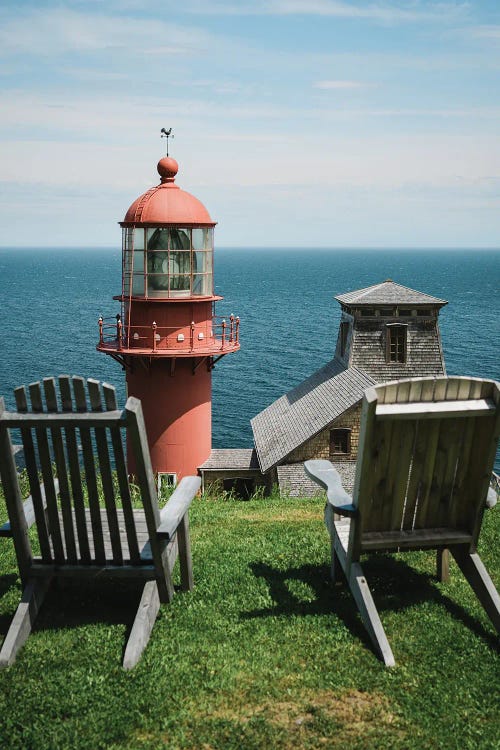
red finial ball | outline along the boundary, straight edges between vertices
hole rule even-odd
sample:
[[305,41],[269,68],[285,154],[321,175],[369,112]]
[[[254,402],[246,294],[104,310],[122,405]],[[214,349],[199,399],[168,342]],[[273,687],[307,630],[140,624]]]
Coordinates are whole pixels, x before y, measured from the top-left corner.
[[164,157],[158,162],[157,169],[159,174],[161,178],[161,183],[167,182],[173,182],[178,171],[178,164],[176,160],[170,157]]

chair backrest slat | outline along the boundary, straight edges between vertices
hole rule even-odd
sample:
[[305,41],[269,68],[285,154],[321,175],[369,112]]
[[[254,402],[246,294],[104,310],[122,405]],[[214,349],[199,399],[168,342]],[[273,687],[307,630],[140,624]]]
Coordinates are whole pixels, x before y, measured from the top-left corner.
[[[77,555],[72,515],[72,504],[70,492],[62,432],[61,428],[55,428],[50,429],[54,454],[57,476],[59,484],[59,494],[65,544],[66,557],[69,562],[76,563],[77,559]],[[59,412],[54,378],[45,378],[43,382],[47,412]]]
[[[88,493],[88,499],[91,522],[93,546],[94,548],[94,561],[104,565],[106,558],[101,515],[100,510],[96,470],[90,429],[84,425],[79,427],[82,448],[85,473],[85,482]],[[83,378],[73,377],[73,387],[77,411],[82,412],[87,412],[87,405],[85,391],[85,384]]]
[[[122,504],[130,558],[133,563],[140,564],[140,555],[132,504],[127,470],[121,433],[120,428],[113,426],[110,430],[115,461],[115,465]],[[116,392],[114,387],[104,382],[102,386],[105,404],[107,410],[117,410]]]
[[[85,564],[90,564],[91,560],[88,535],[86,525],[84,497],[81,474],[76,431],[74,427],[69,426],[64,428],[69,470],[78,543],[80,561]],[[59,385],[63,412],[73,412],[73,401],[71,391],[71,382],[69,376],[59,376]]]
[[[106,428],[95,428],[95,436],[103,491],[108,523],[111,539],[111,546],[113,554],[113,562],[118,565],[123,563],[123,555],[121,546],[120,535],[116,504],[106,432]],[[89,378],[87,382],[90,402],[92,410],[96,412],[102,411],[101,395],[98,381]]]
[[[30,428],[20,428],[21,436],[26,467],[36,522],[41,554],[43,562],[49,564],[52,560],[52,553],[47,525],[47,520],[44,505],[45,492],[42,496],[38,472],[35,449],[32,432]],[[14,392],[17,409],[19,413],[24,413],[28,412],[28,404],[25,386],[19,386]]]
[[[33,558],[23,506],[22,496],[18,480],[11,439],[8,428],[0,422],[0,471],[13,538],[14,545],[22,584],[25,586],[28,580],[29,572]],[[0,396],[0,418],[5,410],[4,398]]]
[[[47,431],[42,427],[37,427],[35,431],[37,440],[38,453],[44,486],[47,508],[48,525],[53,549],[54,562],[59,563],[64,563],[65,555],[59,519],[58,505],[52,467],[52,459]],[[43,412],[43,405],[41,388],[39,381],[29,385],[29,389],[32,411],[39,413]]]

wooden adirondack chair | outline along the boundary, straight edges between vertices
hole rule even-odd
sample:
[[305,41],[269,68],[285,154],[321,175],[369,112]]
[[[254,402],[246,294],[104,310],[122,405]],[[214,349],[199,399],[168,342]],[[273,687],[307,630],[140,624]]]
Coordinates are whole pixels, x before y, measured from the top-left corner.
[[[137,399],[129,397],[124,410],[118,410],[114,387],[104,384],[92,379],[87,381],[90,410],[88,410],[84,378],[60,376],[60,394],[58,399],[54,378],[43,379],[44,407],[40,382],[29,385],[31,412],[24,386],[15,390],[17,412],[8,412],[0,398],[0,471],[10,520],[0,530],[0,535],[13,538],[23,590],[22,599],[0,651],[0,666],[10,666],[29,634],[50,582],[56,576],[83,578],[107,576],[140,579],[146,583],[125,651],[123,665],[127,670],[136,664],[148,642],[161,602],[170,602],[174,593],[171,572],[178,554],[180,559],[182,589],[191,589],[193,584],[187,510],[200,485],[199,477],[187,477],[182,480],[163,509],[159,511],[156,487],[151,465],[141,405]],[[31,493],[23,505],[9,431],[12,427],[20,429]],[[133,508],[121,431],[127,431],[133,455],[143,508]],[[34,554],[28,528],[35,523],[41,555]],[[99,490],[104,500],[104,507],[100,501]]]
[[360,554],[378,551],[400,551],[433,548],[438,551],[438,575],[442,581],[448,579],[448,549],[472,587],[497,630],[500,631],[500,598],[476,550],[500,431],[500,385],[494,381],[452,377],[435,379],[415,378],[369,388],[364,394],[355,482],[352,498],[343,491],[339,474],[329,461],[313,460],[305,462],[305,472],[328,492],[325,519],[332,541],[332,577],[339,563],[344,572],[364,624],[377,651],[387,666],[393,666],[395,661],[360,563]]

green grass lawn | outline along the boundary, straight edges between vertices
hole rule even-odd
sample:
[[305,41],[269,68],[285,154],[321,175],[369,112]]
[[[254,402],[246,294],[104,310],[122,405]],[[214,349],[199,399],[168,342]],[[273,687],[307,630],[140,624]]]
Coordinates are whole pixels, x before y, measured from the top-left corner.
[[[120,668],[126,634],[133,618],[140,591],[121,584],[72,585],[51,590],[39,616],[37,626],[12,667],[0,673],[0,747],[25,750],[185,748],[207,750],[266,748],[456,748],[461,750],[500,747],[498,640],[492,627],[455,565],[451,564],[451,583],[439,585],[434,578],[435,558],[433,553],[372,557],[364,565],[398,666],[387,670],[371,651],[348,589],[331,585],[329,579],[329,540],[322,522],[323,500],[274,498],[247,501],[195,499],[191,513],[195,590],[177,595],[172,605],[162,607],[149,644],[138,666],[129,673]],[[0,538],[0,637],[4,636],[21,595],[11,540]],[[500,509],[486,513],[479,552],[498,587],[500,579],[500,557],[497,540],[500,527]]]

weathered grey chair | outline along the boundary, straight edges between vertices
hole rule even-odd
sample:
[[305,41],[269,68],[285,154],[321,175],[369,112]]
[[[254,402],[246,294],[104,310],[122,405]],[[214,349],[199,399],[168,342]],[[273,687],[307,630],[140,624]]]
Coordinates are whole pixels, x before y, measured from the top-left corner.
[[[145,585],[125,652],[123,665],[127,670],[136,664],[148,642],[161,602],[170,602],[174,592],[171,573],[178,554],[180,559],[182,588],[191,589],[193,584],[188,523],[188,508],[200,485],[199,477],[187,477],[182,480],[163,509],[159,510],[141,406],[137,399],[129,397],[124,410],[118,410],[114,388],[103,383],[101,396],[100,382],[91,379],[87,381],[90,411],[87,406],[85,382],[81,377],[60,376],[60,394],[58,399],[54,378],[43,379],[44,407],[40,382],[29,385],[31,412],[24,386],[15,390],[17,412],[8,412],[0,398],[0,471],[10,520],[0,530],[0,535],[13,538],[23,590],[22,599],[0,651],[0,666],[10,665],[29,634],[50,582],[54,577],[95,578],[103,575],[144,580]],[[13,428],[20,428],[31,495],[23,504],[9,431]],[[122,437],[125,430],[133,452],[142,508],[133,508]],[[35,555],[28,530],[35,523],[40,553]],[[82,445],[83,465],[82,469],[78,443]]]
[[338,563],[344,572],[366,628],[375,648],[387,666],[393,666],[395,662],[360,563],[360,554],[378,551],[403,551],[429,548],[438,550],[438,575],[442,581],[448,578],[448,549],[452,554],[496,628],[500,632],[500,598],[476,550],[500,431],[500,385],[494,381],[454,377],[432,379],[416,378],[368,388],[363,399],[359,446],[354,489],[352,498],[343,491],[339,474],[329,461],[313,460],[305,462],[305,472],[328,492],[325,519],[332,541],[332,577]]

